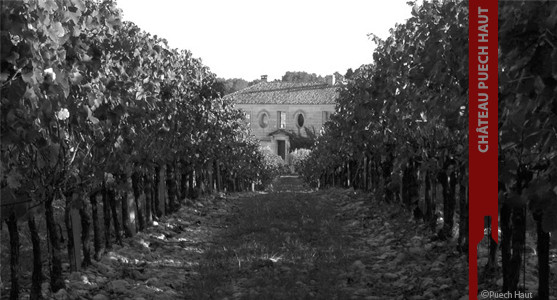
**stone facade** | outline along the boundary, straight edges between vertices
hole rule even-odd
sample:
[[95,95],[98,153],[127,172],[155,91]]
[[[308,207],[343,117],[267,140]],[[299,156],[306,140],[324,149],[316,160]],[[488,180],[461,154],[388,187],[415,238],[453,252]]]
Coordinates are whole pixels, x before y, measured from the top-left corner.
[[287,133],[295,133],[306,137],[306,128],[318,135],[323,125],[334,111],[337,95],[336,86],[330,82],[326,84],[320,83],[301,83],[263,82],[224,97],[233,102],[236,107],[244,111],[246,115],[246,121],[249,122],[252,134],[261,141],[261,146],[270,150],[285,159],[290,150],[290,143]]
[[[246,114],[246,120],[249,122],[252,134],[260,140],[263,147],[267,147],[273,151],[273,153],[278,153],[277,144],[276,140],[284,140],[288,141],[288,136],[282,131],[277,130],[282,129],[287,132],[293,132],[302,136],[307,136],[306,132],[306,128],[318,134],[330,115],[335,109],[335,104],[316,104],[312,105],[290,104],[236,104],[236,107],[242,109]],[[281,123],[280,112],[284,112],[285,120]],[[286,153],[288,153],[290,148],[289,143],[287,143]],[[262,118],[267,118],[266,123]]]

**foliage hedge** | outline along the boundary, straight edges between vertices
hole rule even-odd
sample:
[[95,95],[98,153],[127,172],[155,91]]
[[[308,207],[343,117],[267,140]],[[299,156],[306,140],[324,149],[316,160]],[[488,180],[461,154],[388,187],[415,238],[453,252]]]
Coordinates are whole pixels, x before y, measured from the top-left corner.
[[[459,0],[441,1],[434,0],[418,5],[412,2],[412,17],[392,29],[386,40],[369,35],[377,44],[372,63],[361,67],[350,76],[346,85],[341,87],[336,112],[325,126],[325,134],[319,137],[309,157],[303,163],[303,175],[310,184],[323,187],[334,185],[374,190],[386,201],[399,201],[425,221],[434,224],[437,210],[442,212],[445,224],[437,237],[446,238],[452,235],[452,228],[458,215],[459,249],[467,250],[468,201],[467,196],[468,171],[468,2]],[[499,152],[499,197],[503,278],[503,291],[517,292],[527,224],[537,237],[540,270],[539,296],[546,300],[548,296],[548,279],[549,233],[557,229],[557,1],[499,1],[499,122],[498,126]],[[492,247],[488,267],[496,265],[496,247]]]
[[[53,213],[53,200],[62,199],[64,204],[65,228],[69,237],[67,247],[72,270],[76,270],[70,212],[77,209],[83,218],[93,221],[93,227],[97,228],[96,210],[101,206],[110,215],[109,207],[122,206],[122,216],[113,216],[114,231],[105,234],[106,246],[110,247],[112,240],[121,241],[120,228],[126,236],[131,234],[130,225],[143,230],[153,219],[177,209],[182,199],[215,190],[239,191],[247,189],[260,178],[270,178],[274,174],[243,123],[243,114],[221,98],[215,74],[188,50],[171,49],[163,38],[151,35],[132,23],[122,21],[121,12],[113,0],[23,0],[1,2],[0,109],[1,113],[0,178],[2,218],[8,225],[12,247],[12,298],[18,298],[18,219],[27,221],[34,237],[41,231],[34,226],[36,218],[45,218],[50,240],[51,269],[50,274],[51,287],[55,292],[65,286],[61,273],[62,246]],[[32,299],[40,291],[41,271],[40,261],[41,249],[37,249],[32,292]],[[130,224],[130,207],[122,203],[127,193],[133,193],[138,216],[136,224]],[[86,246],[83,251],[85,266],[89,263],[89,233],[84,229],[83,238]],[[101,232],[94,230],[95,254],[101,252]],[[167,189],[167,197],[161,197],[158,188],[163,183]],[[103,197],[102,205],[95,199],[100,193]],[[144,193],[147,200],[140,205],[139,200]],[[114,184],[108,184],[107,178],[114,178]],[[110,217],[105,221],[110,225]]]

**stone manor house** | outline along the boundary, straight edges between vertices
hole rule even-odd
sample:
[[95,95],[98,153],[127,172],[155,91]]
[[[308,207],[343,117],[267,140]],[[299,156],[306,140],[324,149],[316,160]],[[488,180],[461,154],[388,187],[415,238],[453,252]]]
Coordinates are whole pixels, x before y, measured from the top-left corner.
[[335,110],[335,105],[338,95],[333,76],[326,76],[327,83],[301,83],[267,82],[265,74],[259,83],[223,97],[234,102],[236,107],[243,110],[246,116],[246,120],[250,125],[252,133],[260,141],[263,148],[267,148],[284,159],[290,151],[290,143],[288,133],[295,133],[306,137],[306,127],[318,135],[323,125]]

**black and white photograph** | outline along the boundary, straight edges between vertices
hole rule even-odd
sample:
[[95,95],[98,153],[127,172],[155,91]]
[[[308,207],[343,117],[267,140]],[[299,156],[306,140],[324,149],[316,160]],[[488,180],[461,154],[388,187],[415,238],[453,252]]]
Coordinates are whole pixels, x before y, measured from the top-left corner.
[[141,300],[222,299],[427,300],[518,299],[557,300],[557,0],[258,0],[0,0],[0,300]]

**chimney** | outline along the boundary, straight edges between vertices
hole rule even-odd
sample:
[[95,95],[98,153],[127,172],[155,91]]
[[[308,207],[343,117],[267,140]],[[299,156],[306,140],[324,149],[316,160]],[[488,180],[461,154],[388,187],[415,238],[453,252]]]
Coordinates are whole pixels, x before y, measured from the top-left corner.
[[267,82],[267,75],[261,75],[261,82]]
[[334,75],[328,75],[325,77],[326,81],[327,84],[332,86],[335,85],[335,79]]

